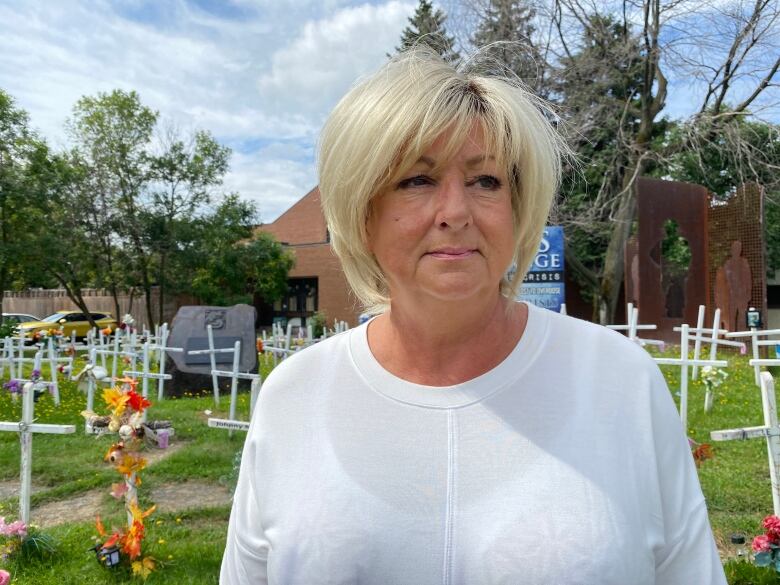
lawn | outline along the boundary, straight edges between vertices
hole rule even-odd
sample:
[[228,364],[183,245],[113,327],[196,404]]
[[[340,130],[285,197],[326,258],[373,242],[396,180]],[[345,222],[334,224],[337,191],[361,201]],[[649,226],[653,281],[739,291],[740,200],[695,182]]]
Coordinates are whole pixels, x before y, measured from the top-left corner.
[[[713,457],[700,464],[699,472],[718,546],[728,561],[738,549],[730,544],[731,533],[743,533],[749,540],[761,531],[761,519],[773,511],[765,441],[758,439],[713,444],[708,436],[711,430],[763,424],[760,393],[753,381],[753,373],[745,357],[725,352],[720,357],[729,360],[729,377],[717,391],[714,409],[710,414],[703,413],[704,387],[698,380],[689,385],[689,425],[691,438],[700,443],[712,443]],[[36,406],[37,422],[77,424],[75,436],[38,435],[34,436],[33,481],[38,490],[33,496],[33,524],[37,507],[102,489],[106,492],[98,510],[107,526],[122,522],[122,506],[107,494],[118,475],[102,460],[111,438],[97,438],[84,435],[81,413],[87,399],[70,381],[61,384],[62,405],[55,408],[51,396],[43,396]],[[220,409],[216,409],[206,387],[206,395],[190,395],[153,404],[149,417],[172,420],[177,434],[171,443],[181,447],[142,472],[143,485],[138,489],[142,504],[150,504],[148,494],[163,485],[190,483],[224,488],[235,480],[234,460],[243,445],[244,433],[237,432],[231,438],[226,431],[206,427],[207,409],[215,416],[227,418],[228,397],[223,397]],[[161,566],[147,578],[147,583],[203,584],[217,583],[229,512],[229,503],[208,507],[197,506],[198,494],[192,492],[193,508],[173,513],[160,508],[148,519],[144,552],[156,558]],[[12,572],[14,585],[137,583],[126,570],[106,569],[97,563],[91,548],[96,531],[93,519],[64,524],[45,530],[57,541],[57,554],[50,559],[22,562],[0,561],[1,566]],[[19,479],[19,442],[15,433],[0,433],[0,486]],[[744,563],[731,560],[726,564],[731,584],[780,583],[770,572],[761,577]],[[0,391],[0,420],[19,420],[21,402],[13,402],[8,391]],[[15,520],[18,514],[16,499],[0,500],[0,515]],[[679,386],[679,368],[664,366],[663,370],[673,394]],[[238,418],[248,418],[248,394],[239,394]],[[271,365],[263,365],[260,371],[266,375]],[[96,409],[103,402],[96,396]]]

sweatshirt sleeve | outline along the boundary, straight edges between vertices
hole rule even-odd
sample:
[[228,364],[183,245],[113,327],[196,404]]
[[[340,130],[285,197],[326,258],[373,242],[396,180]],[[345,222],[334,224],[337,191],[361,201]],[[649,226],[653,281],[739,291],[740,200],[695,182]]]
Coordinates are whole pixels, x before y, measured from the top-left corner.
[[219,585],[267,585],[267,563],[269,544],[259,520],[259,508],[256,495],[255,484],[257,471],[255,461],[255,451],[253,443],[250,439],[252,435],[252,428],[250,428],[244,450],[228,528],[227,541],[222,562]]
[[708,517],[707,509],[688,441],[683,429],[678,412],[662,374],[654,365],[652,408],[656,472],[660,502],[659,537],[654,550],[656,566],[656,585],[727,585],[724,572],[714,540]]

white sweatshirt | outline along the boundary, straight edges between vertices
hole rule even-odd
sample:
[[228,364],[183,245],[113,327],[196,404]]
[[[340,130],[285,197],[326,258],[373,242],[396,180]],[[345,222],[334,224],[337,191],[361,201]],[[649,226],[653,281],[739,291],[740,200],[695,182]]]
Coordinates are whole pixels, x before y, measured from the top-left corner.
[[221,572],[220,584],[332,585],[711,585],[726,584],[687,440],[662,374],[647,353],[617,333],[586,322],[529,306],[528,326],[513,352],[494,369],[468,382],[450,387],[430,387],[409,383],[387,372],[369,352],[365,324],[296,354],[278,366],[264,384],[245,445]]

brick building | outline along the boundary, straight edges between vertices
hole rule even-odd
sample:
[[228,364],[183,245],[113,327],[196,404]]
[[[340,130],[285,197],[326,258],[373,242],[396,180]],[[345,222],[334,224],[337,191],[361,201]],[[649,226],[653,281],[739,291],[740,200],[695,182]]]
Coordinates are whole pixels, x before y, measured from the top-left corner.
[[255,303],[258,313],[258,325],[270,325],[274,319],[300,319],[301,326],[316,312],[324,313],[330,327],[335,319],[347,321],[352,326],[356,325],[360,309],[356,299],[349,289],[338,259],[331,247],[324,217],[320,205],[320,195],[318,189],[314,188],[272,223],[259,225],[256,229],[271,234],[295,255],[295,264],[289,275],[287,297],[271,306],[258,299]]

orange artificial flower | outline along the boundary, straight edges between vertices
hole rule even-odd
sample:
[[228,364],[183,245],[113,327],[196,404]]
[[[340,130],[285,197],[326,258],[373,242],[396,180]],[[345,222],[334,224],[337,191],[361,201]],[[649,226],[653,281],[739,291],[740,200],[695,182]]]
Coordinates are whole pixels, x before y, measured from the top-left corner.
[[100,331],[105,335],[111,335],[112,331],[111,327],[107,327]]
[[125,376],[127,377],[115,378],[115,381],[123,386],[128,385],[130,386],[130,390],[134,391],[138,383],[138,380],[134,378]]
[[[133,454],[125,453],[122,457],[120,462],[117,466],[117,470],[129,478],[132,474],[140,471],[144,469],[146,465],[146,460],[142,457]],[[136,485],[140,485],[140,478],[136,477]]]

